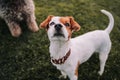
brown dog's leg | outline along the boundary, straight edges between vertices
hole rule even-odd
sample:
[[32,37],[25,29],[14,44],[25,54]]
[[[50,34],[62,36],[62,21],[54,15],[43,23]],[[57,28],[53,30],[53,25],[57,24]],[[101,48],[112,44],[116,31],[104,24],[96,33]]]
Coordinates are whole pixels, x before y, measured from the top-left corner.
[[27,18],[27,24],[29,29],[34,32],[37,32],[39,29],[35,20],[35,17],[33,13],[32,15],[28,15]]
[[22,32],[21,33],[21,28],[20,27],[16,22],[12,21],[5,20],[8,26],[11,33],[13,37],[19,37],[20,36]]

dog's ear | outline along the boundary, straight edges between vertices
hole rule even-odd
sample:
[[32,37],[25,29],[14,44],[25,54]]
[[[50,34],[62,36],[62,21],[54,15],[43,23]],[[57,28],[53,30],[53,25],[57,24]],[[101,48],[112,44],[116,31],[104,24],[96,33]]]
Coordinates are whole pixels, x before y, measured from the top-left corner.
[[49,15],[40,25],[39,27],[42,28],[47,29],[49,22],[50,22],[52,17],[53,17],[53,15]]
[[75,21],[73,17],[68,17],[70,18],[70,22],[72,31],[79,31],[80,29],[80,25]]

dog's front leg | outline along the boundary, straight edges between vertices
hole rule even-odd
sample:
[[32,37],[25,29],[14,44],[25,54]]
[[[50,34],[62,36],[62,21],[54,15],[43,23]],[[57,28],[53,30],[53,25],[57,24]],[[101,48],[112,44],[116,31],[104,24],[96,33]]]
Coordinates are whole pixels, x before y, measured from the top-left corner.
[[22,32],[20,27],[19,24],[16,23],[16,22],[6,19],[5,20],[6,22],[12,35],[12,36],[17,37],[19,37],[20,36]]
[[70,70],[66,72],[70,80],[78,80],[78,70],[74,69],[70,69]]
[[73,74],[69,76],[70,75],[68,75],[70,79],[71,80],[78,80],[78,76],[77,76]]
[[28,14],[27,17],[27,24],[30,30],[34,32],[37,32],[39,29],[35,20],[35,17],[33,12],[32,14]]
[[60,80],[62,78],[66,79],[67,78],[67,74],[65,72],[61,71],[61,75],[59,76]]
[[77,66],[71,66],[67,72],[67,74],[70,79],[71,80],[78,80],[78,70],[80,63],[79,62],[75,65]]

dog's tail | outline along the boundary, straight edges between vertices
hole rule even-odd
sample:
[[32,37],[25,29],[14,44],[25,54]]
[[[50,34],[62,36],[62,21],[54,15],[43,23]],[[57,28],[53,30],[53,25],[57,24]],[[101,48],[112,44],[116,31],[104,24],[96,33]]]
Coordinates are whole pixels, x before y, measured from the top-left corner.
[[109,22],[108,26],[105,30],[106,32],[110,34],[111,30],[112,31],[114,24],[114,19],[111,13],[105,10],[101,10],[102,13],[108,16],[109,20]]

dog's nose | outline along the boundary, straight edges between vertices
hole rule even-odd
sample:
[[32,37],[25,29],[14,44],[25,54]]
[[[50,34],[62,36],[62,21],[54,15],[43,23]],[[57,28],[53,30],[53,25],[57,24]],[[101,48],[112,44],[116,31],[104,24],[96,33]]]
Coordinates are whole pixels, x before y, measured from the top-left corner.
[[60,31],[62,27],[62,25],[60,24],[56,24],[55,26],[55,30],[58,31]]

